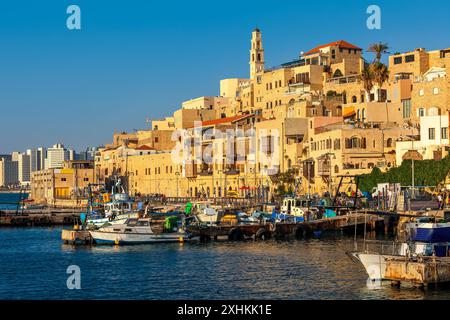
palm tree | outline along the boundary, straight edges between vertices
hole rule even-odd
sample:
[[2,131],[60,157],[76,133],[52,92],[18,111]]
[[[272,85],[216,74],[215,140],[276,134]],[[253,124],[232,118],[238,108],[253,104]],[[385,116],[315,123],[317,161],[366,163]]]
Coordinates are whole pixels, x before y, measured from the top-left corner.
[[369,52],[375,53],[376,55],[376,62],[380,62],[382,55],[388,53],[388,50],[389,48],[387,43],[378,42],[380,43],[375,43],[370,45],[367,50]]
[[388,67],[384,64],[380,62],[376,62],[371,65],[371,67],[373,76],[373,80],[380,90],[385,82],[389,79],[389,72]]
[[361,73],[361,80],[363,81],[363,85],[365,90],[367,94],[367,101],[370,102],[370,93],[374,85],[373,83],[374,79],[372,68],[369,66],[365,66]]

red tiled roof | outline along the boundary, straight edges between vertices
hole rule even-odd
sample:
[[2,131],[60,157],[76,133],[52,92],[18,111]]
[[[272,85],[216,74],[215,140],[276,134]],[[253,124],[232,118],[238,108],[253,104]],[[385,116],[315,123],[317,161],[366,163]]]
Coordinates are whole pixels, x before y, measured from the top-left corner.
[[137,150],[153,150],[155,149],[147,145],[143,145],[141,146],[140,146],[134,149]]
[[303,54],[306,55],[304,56],[316,53],[320,51],[320,49],[332,46],[337,46],[341,48],[349,49],[353,49],[362,50],[362,49],[343,40],[338,40],[340,41],[337,41],[322,45],[316,47],[309,51]]
[[229,123],[243,119],[252,115],[248,114],[245,114],[247,115],[239,115],[231,117],[221,118],[212,120],[204,121],[201,124],[201,126],[211,126],[224,123]]

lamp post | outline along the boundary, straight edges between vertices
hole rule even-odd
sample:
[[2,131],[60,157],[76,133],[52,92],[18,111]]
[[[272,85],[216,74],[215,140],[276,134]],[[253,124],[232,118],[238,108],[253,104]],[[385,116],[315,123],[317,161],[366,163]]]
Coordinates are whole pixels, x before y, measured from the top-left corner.
[[176,196],[178,199],[179,195],[179,177],[180,173],[179,172],[175,172],[176,178]]
[[307,199],[310,199],[311,197],[311,166],[313,162],[313,160],[309,159],[307,160],[304,161],[304,162],[307,166],[307,172],[308,188]]
[[[329,176],[328,187],[328,191],[331,196],[332,193],[331,186],[332,168],[332,164],[331,160],[336,158],[335,154],[329,152],[324,155],[328,158],[327,159],[329,166]],[[330,157],[333,156],[333,158]]]
[[[218,170],[218,171],[220,175],[219,181],[220,179],[219,184],[219,188],[221,186],[222,182],[222,176],[223,170],[222,169]],[[222,198],[222,191],[220,195]],[[219,194],[218,195],[219,197]]]

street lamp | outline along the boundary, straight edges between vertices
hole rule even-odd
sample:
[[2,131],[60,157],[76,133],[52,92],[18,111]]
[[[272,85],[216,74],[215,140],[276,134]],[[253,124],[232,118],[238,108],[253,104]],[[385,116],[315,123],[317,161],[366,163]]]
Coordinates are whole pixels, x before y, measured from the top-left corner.
[[176,178],[176,196],[178,199],[179,195],[179,177],[180,173],[179,172],[175,172]]
[[[334,153],[332,153],[329,152],[324,155],[326,156],[329,166],[329,176],[328,187],[329,193],[331,196],[332,192],[331,187],[332,169],[332,164],[331,160],[334,159],[335,161],[336,157]],[[330,157],[333,156],[333,158]]]
[[310,199],[311,197],[311,177],[314,172],[311,172],[312,167],[314,163],[314,160],[311,158],[308,159],[303,162],[303,163],[307,165],[307,174],[308,186],[308,190],[307,199]]
[[[218,172],[220,175],[220,179],[219,177],[220,182],[219,183],[219,187],[221,186],[222,182],[222,176],[223,170],[221,169],[219,169]],[[220,192],[220,196],[222,196],[222,192]],[[218,195],[219,197],[219,192]]]

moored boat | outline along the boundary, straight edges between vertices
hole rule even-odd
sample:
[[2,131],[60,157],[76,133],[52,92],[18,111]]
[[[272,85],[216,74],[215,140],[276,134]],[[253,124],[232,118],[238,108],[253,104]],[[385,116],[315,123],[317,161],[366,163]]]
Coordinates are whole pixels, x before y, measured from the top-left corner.
[[164,218],[164,220],[152,218],[128,219],[125,223],[102,227],[97,230],[93,230],[89,231],[96,244],[115,244],[119,245],[124,244],[141,244],[163,242],[183,242],[189,239],[189,234],[184,231],[178,223],[180,221],[174,216]]
[[407,226],[408,239],[403,242],[395,242],[386,247],[381,245],[381,252],[371,251],[366,248],[364,251],[350,253],[352,257],[356,258],[364,267],[371,280],[387,280],[386,275],[387,262],[395,259],[399,257],[403,257],[403,259],[414,261],[426,257],[448,258],[450,255],[450,223],[409,223]]

